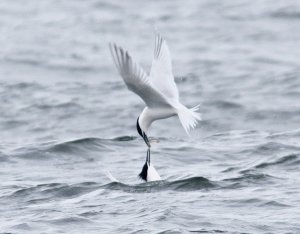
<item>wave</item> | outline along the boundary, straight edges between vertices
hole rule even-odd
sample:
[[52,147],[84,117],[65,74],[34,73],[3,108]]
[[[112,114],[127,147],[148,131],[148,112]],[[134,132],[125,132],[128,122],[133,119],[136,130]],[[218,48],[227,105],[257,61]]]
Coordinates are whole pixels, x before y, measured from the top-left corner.
[[0,151],[0,161],[1,163],[6,162],[10,162],[9,158],[6,156],[8,155],[6,155]]
[[25,202],[32,203],[37,203],[46,202],[49,200],[58,199],[74,198],[100,189],[103,190],[117,190],[129,193],[152,193],[171,190],[172,191],[182,192],[203,190],[205,191],[213,189],[235,189],[241,187],[248,186],[251,184],[263,183],[272,181],[274,177],[264,174],[244,174],[239,177],[231,178],[220,181],[212,181],[204,177],[194,177],[171,181],[159,181],[136,184],[131,185],[119,182],[113,182],[102,185],[97,182],[86,182],[75,184],[54,183],[46,184],[42,184],[35,186],[23,188],[18,187],[16,191],[6,197],[10,199],[20,199]]
[[214,106],[221,109],[243,109],[243,105],[240,104],[232,101],[216,100],[214,101],[209,101],[207,104],[210,106]]
[[271,207],[275,208],[290,207],[290,205],[274,200],[268,200],[267,198],[261,197],[253,197],[249,198],[241,198],[233,199],[231,202],[230,206],[237,207],[245,206],[258,207]]
[[[127,193],[154,193],[164,191],[186,192],[191,191],[207,191],[217,189],[234,189],[249,185],[249,183],[261,183],[270,182],[274,177],[264,174],[246,174],[239,177],[227,179],[218,182],[210,180],[204,177],[194,177],[172,181],[162,181],[143,183],[132,185],[116,182],[112,182],[104,185],[97,182],[85,182],[73,184],[59,183],[40,184],[35,186],[24,187],[18,186],[12,187],[15,191],[10,194],[1,197],[2,201],[11,201],[15,200],[19,203],[32,204],[42,204],[51,201],[57,201],[69,199],[77,202],[89,199],[97,199],[102,194],[106,194],[108,190],[114,191],[116,190]],[[238,200],[237,202],[246,204],[253,203],[259,206],[285,207],[289,205],[273,200],[268,201],[254,198],[249,200]],[[84,217],[94,215],[90,213],[81,215]]]
[[300,137],[300,130],[298,129],[295,130],[282,132],[274,133],[268,136],[267,138],[274,139],[290,139],[291,137],[295,138]]
[[5,200],[9,201],[16,200],[23,203],[30,204],[36,204],[45,203],[49,201],[71,199],[77,198],[84,199],[89,198],[92,196],[99,196],[99,191],[100,189],[100,194],[108,190],[119,190],[128,193],[149,193],[169,190],[178,191],[185,191],[206,190],[216,188],[219,186],[215,183],[203,177],[192,177],[184,180],[168,181],[162,181],[143,183],[134,185],[130,185],[118,182],[112,182],[104,185],[97,182],[84,182],[75,184],[57,183],[42,184],[27,187],[17,186],[11,187],[14,191],[7,195],[1,197],[1,201]]
[[134,193],[146,193],[163,191],[167,190],[180,191],[184,191],[205,190],[210,189],[217,188],[218,186],[216,182],[213,182],[203,177],[194,177],[190,178],[179,180],[168,182],[170,181],[160,181],[144,183],[136,185],[128,185],[123,183],[117,182],[113,182],[103,186],[103,188],[110,190],[120,190],[125,192]]
[[257,154],[263,154],[276,153],[282,151],[290,150],[294,150],[299,151],[300,149],[300,147],[295,146],[277,142],[266,142],[268,143],[264,143],[257,146],[256,147],[255,149],[251,150],[252,153]]
[[259,182],[268,180],[273,178],[275,178],[269,175],[260,173],[254,174],[248,173],[244,173],[244,174],[238,177],[227,179],[223,180],[225,181],[240,182],[240,181],[255,182]]
[[264,203],[260,206],[273,207],[280,207],[278,208],[286,207],[290,207],[290,205],[280,202],[276,201],[269,201]]
[[0,82],[1,86],[4,87],[6,88],[4,89],[8,89],[8,91],[15,89],[19,89],[22,90],[26,89],[33,90],[38,90],[44,88],[44,86],[43,86],[37,82],[31,81],[32,82],[27,82],[21,81],[23,82],[9,83],[9,84],[4,82]]
[[69,225],[76,224],[80,225],[85,224],[89,224],[93,223],[92,220],[86,218],[74,216],[71,217],[59,218],[49,220],[48,222],[52,224],[59,225]]
[[86,138],[82,138],[64,142],[63,143],[59,143],[52,146],[48,149],[48,151],[55,152],[74,153],[78,152],[78,150],[84,151],[86,150],[90,151],[99,150],[104,151],[102,150],[108,151],[112,151],[108,146],[109,141],[110,142],[115,142],[132,141],[136,139],[136,137],[130,136],[119,136],[121,137],[111,138],[113,139],[98,138],[90,137]]
[[278,178],[271,176],[267,174],[254,172],[251,173],[250,170],[246,170],[242,172],[241,171],[242,175],[237,177],[224,179],[223,181],[222,188],[230,189],[234,189],[243,187],[251,185],[264,184],[268,183],[268,184],[272,183],[275,179],[279,179]]
[[300,163],[299,154],[291,154],[282,157],[272,162],[267,162],[261,163],[255,166],[255,168],[265,168],[278,165],[299,165]]
[[300,18],[300,11],[295,10],[295,8],[291,7],[286,7],[274,12],[270,13],[270,17],[275,18],[281,19],[285,19],[290,20],[290,19],[299,20]]
[[84,72],[89,72],[93,73],[96,72],[100,72],[104,69],[106,68],[99,66],[99,64],[95,65],[91,65],[88,61],[82,61],[78,62],[76,58],[71,56],[63,61],[57,61],[54,57],[54,59],[49,58],[45,59],[46,58],[41,58],[39,54],[34,54],[33,51],[28,51],[28,55],[25,56],[21,53],[16,54],[14,55],[6,56],[4,62],[15,64],[18,64],[31,66],[43,68],[47,69],[56,70]]
[[79,153],[82,154],[90,152],[101,151],[101,152],[106,151],[114,151],[110,146],[111,144],[115,144],[114,142],[132,141],[137,138],[133,136],[120,136],[118,137],[109,139],[92,137],[82,138],[77,139],[63,142],[59,143],[55,142],[47,142],[39,144],[35,146],[31,145],[27,147],[23,147],[15,149],[12,156],[23,158],[32,159],[43,159],[46,152],[48,157],[51,152],[54,156],[56,153],[71,154],[78,155]]
[[28,202],[26,203],[34,204],[48,201],[49,200],[57,200],[67,198],[71,198],[79,196],[90,192],[100,187],[100,185],[94,182],[82,182],[84,183],[74,184],[70,185],[62,183],[56,183],[42,184],[34,186],[28,187],[19,188],[11,194],[6,196],[6,198],[11,199],[16,199],[19,201]]
[[121,141],[119,142],[126,141],[132,141],[138,138],[134,136],[121,136],[119,137],[114,138],[111,140],[116,141]]
[[64,142],[53,145],[46,149],[49,152],[58,153],[62,153],[75,154],[79,152],[81,152],[93,150],[102,150],[107,149],[107,148],[104,142],[105,140],[100,138],[96,138],[90,137],[92,138],[82,138],[74,140]]
[[75,102],[70,101],[68,102],[53,104],[45,104],[47,103],[41,104],[40,103],[38,104],[36,103],[29,106],[23,109],[24,110],[29,110],[33,108],[43,110],[57,109],[61,109],[65,111],[70,110],[68,109],[74,110],[78,110],[83,109],[85,108],[81,105]]
[[295,109],[289,108],[291,109],[279,109],[281,110],[266,109],[258,111],[250,112],[248,114],[248,118],[256,121],[265,120],[270,120],[270,116],[275,117],[277,118],[275,119],[285,120],[289,119],[289,118],[297,120],[298,115],[299,117],[300,112],[299,108],[293,108]]

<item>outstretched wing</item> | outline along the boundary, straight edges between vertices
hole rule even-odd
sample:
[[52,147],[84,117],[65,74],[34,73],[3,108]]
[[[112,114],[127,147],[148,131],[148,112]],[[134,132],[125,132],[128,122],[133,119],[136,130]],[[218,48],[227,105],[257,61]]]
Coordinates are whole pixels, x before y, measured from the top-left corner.
[[150,75],[150,79],[152,83],[153,87],[154,87],[158,90],[165,96],[168,98],[178,100],[179,96],[178,89],[174,80],[174,77],[172,73],[172,69],[171,58],[167,43],[166,42],[161,36],[159,33],[156,33],[155,40],[154,58],[153,58],[151,70]]
[[140,96],[147,106],[152,107],[165,107],[170,105],[164,96],[157,90],[152,86],[150,81],[147,75],[144,71],[132,58],[127,51],[113,43],[110,43],[109,46],[114,62],[120,74],[128,88],[130,90]]

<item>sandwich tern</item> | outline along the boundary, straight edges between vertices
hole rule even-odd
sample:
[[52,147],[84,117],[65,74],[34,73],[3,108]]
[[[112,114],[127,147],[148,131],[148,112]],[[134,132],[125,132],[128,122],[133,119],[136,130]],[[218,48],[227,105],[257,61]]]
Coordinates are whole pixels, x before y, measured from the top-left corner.
[[136,127],[139,134],[143,139],[148,147],[146,161],[141,173],[139,174],[140,178],[146,181],[151,181],[162,180],[150,162],[150,149],[151,145],[147,135],[150,126],[154,121],[171,117],[177,115],[184,129],[188,135],[190,130],[196,127],[197,123],[201,120],[201,115],[197,112],[199,105],[189,109],[179,102],[179,92],[173,77],[171,58],[168,46],[166,42],[159,33],[156,33],[155,38],[154,56],[151,68],[150,75],[147,75],[140,65],[132,59],[128,52],[121,47],[114,43],[109,43],[109,48],[115,64],[119,73],[123,79],[128,89],[137,94],[143,100],[146,105],[142,112],[137,118]]

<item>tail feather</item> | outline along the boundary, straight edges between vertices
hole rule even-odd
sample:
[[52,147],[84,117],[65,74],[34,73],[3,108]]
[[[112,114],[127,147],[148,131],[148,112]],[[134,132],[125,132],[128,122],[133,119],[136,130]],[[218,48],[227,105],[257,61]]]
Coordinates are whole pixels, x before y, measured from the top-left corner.
[[199,109],[199,105],[196,106],[190,109],[182,105],[178,108],[178,112],[177,113],[180,121],[183,127],[189,136],[189,131],[194,128],[195,128],[198,123],[201,119],[201,114],[197,112],[195,112]]

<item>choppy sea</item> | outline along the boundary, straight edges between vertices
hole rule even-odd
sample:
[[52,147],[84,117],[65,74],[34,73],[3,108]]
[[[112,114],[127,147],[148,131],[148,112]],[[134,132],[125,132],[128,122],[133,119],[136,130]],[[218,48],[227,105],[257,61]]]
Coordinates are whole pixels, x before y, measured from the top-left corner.
[[[300,233],[300,2],[293,0],[276,1],[266,0],[245,1],[190,0],[142,1],[90,0],[82,1],[52,0],[44,1],[0,0],[0,228],[0,233],[50,233],[287,233]],[[136,119],[145,105],[136,95],[127,90],[115,68],[108,49],[108,42],[114,41],[128,49],[134,58],[148,71],[152,61],[155,27],[159,30],[167,41],[173,58],[173,70],[183,104],[191,107],[200,104],[203,120],[188,138],[176,117],[154,123],[149,135],[160,140],[153,146],[151,160],[164,181],[145,183],[137,177],[142,168],[146,155],[145,145],[135,130]],[[113,182],[104,174],[108,171],[121,182]]]

